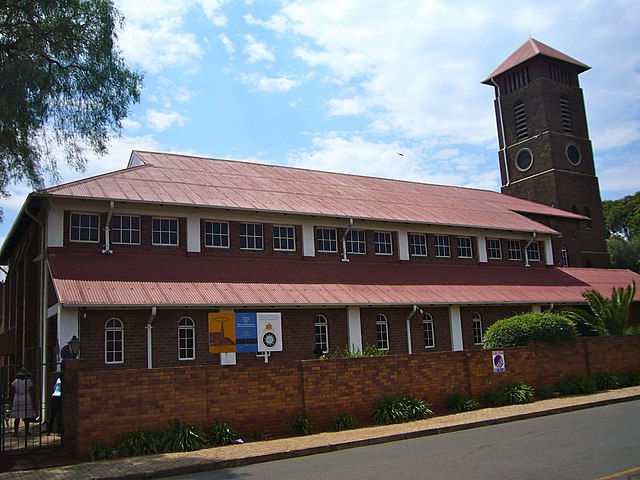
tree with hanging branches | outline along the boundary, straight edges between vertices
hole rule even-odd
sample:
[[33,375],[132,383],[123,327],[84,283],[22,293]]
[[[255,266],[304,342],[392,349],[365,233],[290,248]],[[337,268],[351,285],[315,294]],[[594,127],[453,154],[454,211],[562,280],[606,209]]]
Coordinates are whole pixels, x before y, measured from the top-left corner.
[[629,322],[630,309],[636,293],[636,286],[635,281],[626,287],[613,288],[611,298],[606,297],[596,290],[588,290],[582,294],[590,311],[579,309],[566,309],[562,313],[575,322],[579,328],[584,327],[593,334],[604,336],[623,335],[630,332]]

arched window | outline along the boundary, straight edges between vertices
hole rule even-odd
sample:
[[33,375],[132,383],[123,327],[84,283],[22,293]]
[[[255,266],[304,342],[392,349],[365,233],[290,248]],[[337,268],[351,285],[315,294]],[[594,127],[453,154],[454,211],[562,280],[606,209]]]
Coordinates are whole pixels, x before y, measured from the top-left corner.
[[105,363],[110,364],[115,364],[124,363],[124,326],[122,321],[117,318],[110,318],[105,325]]
[[473,312],[473,329],[474,345],[483,345],[483,333],[482,320],[481,315],[477,312]]
[[526,139],[528,135],[527,119],[525,105],[521,100],[514,105],[514,116],[516,135],[518,141]]
[[588,217],[587,224],[587,228],[590,229],[592,228],[592,223],[591,214],[590,210],[588,206],[585,206],[584,209],[584,216],[587,217]]
[[569,265],[568,252],[566,245],[563,245],[561,251],[561,263],[562,267],[568,267]]
[[389,345],[388,322],[387,317],[383,314],[379,314],[376,319],[377,341],[377,348],[381,350],[389,350]]
[[195,324],[192,318],[188,317],[183,317],[179,320],[178,327],[178,360],[191,360],[195,359]]
[[326,317],[323,315],[317,315],[315,318],[315,347],[314,354],[319,355],[325,354],[329,352],[328,333],[328,323]]
[[435,348],[435,341],[434,328],[433,317],[429,313],[425,313],[423,319],[424,344],[425,348]]
[[571,135],[573,135],[573,130],[572,119],[571,108],[569,100],[565,95],[561,95],[560,99],[560,103],[562,122],[564,133]]

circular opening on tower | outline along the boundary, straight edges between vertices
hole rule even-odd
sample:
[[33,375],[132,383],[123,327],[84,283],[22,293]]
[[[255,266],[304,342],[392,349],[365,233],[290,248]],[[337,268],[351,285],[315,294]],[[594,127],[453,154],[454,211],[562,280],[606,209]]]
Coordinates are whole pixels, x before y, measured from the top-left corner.
[[572,165],[577,166],[581,163],[581,153],[578,147],[574,144],[568,144],[566,148],[566,154],[567,158]]
[[519,150],[516,156],[515,160],[516,166],[520,171],[526,171],[532,166],[533,162],[533,156],[531,151],[527,148]]

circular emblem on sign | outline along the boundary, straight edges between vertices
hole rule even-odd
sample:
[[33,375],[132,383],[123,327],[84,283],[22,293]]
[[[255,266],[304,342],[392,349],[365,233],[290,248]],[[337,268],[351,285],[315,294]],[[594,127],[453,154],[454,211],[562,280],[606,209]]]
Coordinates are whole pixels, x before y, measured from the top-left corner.
[[263,335],[262,339],[263,343],[266,347],[273,348],[277,342],[277,339],[276,335],[272,332],[267,332]]

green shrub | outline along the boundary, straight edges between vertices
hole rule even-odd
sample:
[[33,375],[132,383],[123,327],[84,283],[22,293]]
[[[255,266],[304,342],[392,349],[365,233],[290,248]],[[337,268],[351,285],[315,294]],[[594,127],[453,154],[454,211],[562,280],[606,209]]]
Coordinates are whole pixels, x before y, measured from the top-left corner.
[[420,398],[406,396],[402,397],[390,396],[374,402],[374,410],[372,418],[373,422],[377,424],[395,424],[425,418],[434,413],[429,409],[430,405]]
[[249,436],[252,440],[259,441],[265,441],[271,439],[271,434],[267,431],[269,430],[262,428],[264,429],[254,430],[249,434]]
[[620,379],[618,375],[610,374],[606,374],[602,373],[597,375],[594,379],[598,390],[609,390],[622,388],[620,383]]
[[114,449],[106,443],[96,442],[91,448],[89,452],[89,457],[90,461],[108,460],[113,458]]
[[486,330],[484,337],[484,348],[489,349],[519,346],[524,346],[530,341],[550,342],[576,338],[577,334],[576,328],[573,322],[562,315],[551,313],[526,313],[497,321]]
[[291,431],[296,435],[304,436],[311,434],[313,427],[308,417],[304,416],[298,416],[294,421],[291,426]]
[[499,390],[486,392],[483,396],[483,403],[490,407],[494,407],[512,405],[531,403],[535,401],[534,389],[522,382],[516,384],[503,386]]
[[197,450],[203,448],[206,444],[206,439],[201,430],[197,427],[179,420],[173,420],[164,431],[161,440],[161,450],[164,452],[185,452]]
[[538,390],[538,397],[541,399],[549,399],[555,397],[555,390],[553,387],[549,386],[544,386]]
[[555,388],[564,395],[572,395],[591,394],[597,392],[597,386],[595,380],[583,377],[567,377]]
[[448,397],[446,401],[446,405],[454,412],[458,413],[468,411],[472,411],[480,408],[480,404],[474,399],[470,396],[460,393],[454,393]]
[[220,423],[216,421],[214,425],[207,429],[205,433],[211,446],[219,446],[228,445],[232,444],[237,437],[237,432],[230,426],[226,423]]
[[357,358],[368,357],[385,356],[387,353],[387,351],[379,349],[375,346],[367,344],[363,348],[363,350],[358,349],[360,348],[345,346],[337,349],[332,353],[325,356],[325,358],[337,359],[348,358]]
[[629,386],[639,386],[640,384],[640,372],[625,372],[625,376],[628,378],[629,382]]
[[354,417],[344,414],[343,415],[339,415],[333,419],[332,423],[334,431],[340,431],[354,429],[358,427],[358,421]]
[[119,439],[117,448],[118,454],[122,457],[140,456],[158,453],[159,439],[159,433],[142,430],[139,431],[122,435]]

